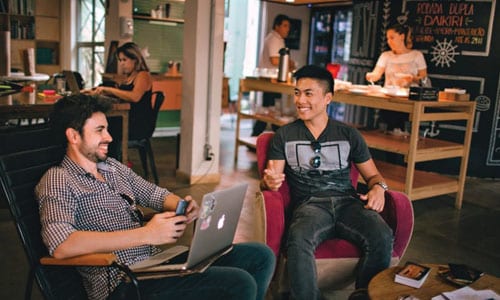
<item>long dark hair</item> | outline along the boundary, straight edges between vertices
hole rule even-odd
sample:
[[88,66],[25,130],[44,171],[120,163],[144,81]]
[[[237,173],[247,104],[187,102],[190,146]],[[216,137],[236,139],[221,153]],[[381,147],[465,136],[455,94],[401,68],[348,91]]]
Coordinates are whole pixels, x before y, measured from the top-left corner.
[[135,67],[136,71],[149,71],[149,69],[141,52],[141,50],[138,45],[132,42],[128,42],[117,48],[116,53],[117,58],[120,53],[121,53],[130,59],[135,60],[137,62]]
[[404,36],[404,42],[406,47],[408,48],[412,48],[413,44],[412,35],[412,31],[410,27],[406,24],[403,25],[399,23],[395,23],[388,27],[386,31],[393,30],[399,34],[403,34]]

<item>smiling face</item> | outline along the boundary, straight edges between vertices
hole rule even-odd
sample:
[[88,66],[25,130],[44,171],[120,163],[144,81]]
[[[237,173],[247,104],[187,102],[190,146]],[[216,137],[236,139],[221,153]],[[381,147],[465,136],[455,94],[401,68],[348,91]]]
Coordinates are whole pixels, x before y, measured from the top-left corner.
[[318,80],[305,77],[298,80],[296,84],[294,99],[298,116],[301,119],[305,122],[311,122],[313,123],[317,120],[323,120],[328,119],[328,117],[326,109],[332,98],[332,92],[326,92],[326,84]]
[[92,162],[104,161],[107,157],[109,142],[111,144],[112,138],[108,131],[108,123],[105,114],[96,111],[89,119],[87,119],[83,127],[82,133],[77,144],[77,148],[81,155]]

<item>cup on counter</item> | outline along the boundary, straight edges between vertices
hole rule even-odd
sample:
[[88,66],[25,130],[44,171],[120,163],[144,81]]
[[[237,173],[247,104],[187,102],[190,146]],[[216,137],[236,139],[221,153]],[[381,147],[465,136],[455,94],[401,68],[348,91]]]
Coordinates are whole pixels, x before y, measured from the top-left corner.
[[65,94],[66,88],[66,79],[62,77],[58,77],[57,79],[56,77],[56,90],[58,94]]

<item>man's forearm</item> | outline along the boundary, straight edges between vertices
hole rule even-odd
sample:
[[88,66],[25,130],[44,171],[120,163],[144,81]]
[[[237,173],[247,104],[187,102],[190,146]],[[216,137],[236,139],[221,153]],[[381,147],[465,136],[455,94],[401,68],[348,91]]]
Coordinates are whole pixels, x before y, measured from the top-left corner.
[[69,235],[67,239],[56,248],[53,254],[54,258],[66,258],[86,254],[108,252],[135,247],[147,244],[149,244],[146,238],[145,230],[144,226],[136,229],[111,232],[80,231],[76,231]]

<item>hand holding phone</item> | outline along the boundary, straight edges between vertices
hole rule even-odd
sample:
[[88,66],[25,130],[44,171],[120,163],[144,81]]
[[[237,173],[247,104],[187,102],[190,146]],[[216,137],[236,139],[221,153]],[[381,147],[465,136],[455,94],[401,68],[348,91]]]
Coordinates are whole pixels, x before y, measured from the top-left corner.
[[186,214],[186,210],[188,206],[189,203],[190,202],[184,199],[180,199],[177,204],[176,211],[176,215],[184,215]]

